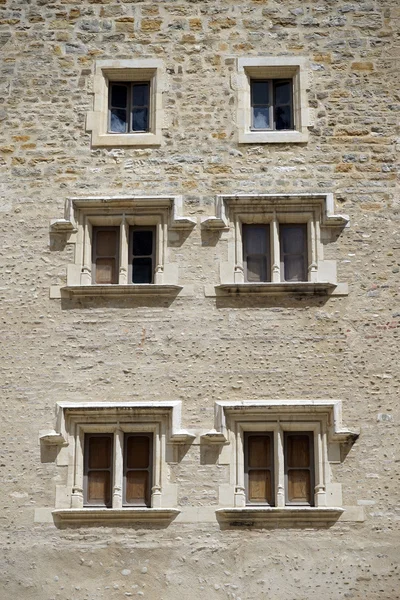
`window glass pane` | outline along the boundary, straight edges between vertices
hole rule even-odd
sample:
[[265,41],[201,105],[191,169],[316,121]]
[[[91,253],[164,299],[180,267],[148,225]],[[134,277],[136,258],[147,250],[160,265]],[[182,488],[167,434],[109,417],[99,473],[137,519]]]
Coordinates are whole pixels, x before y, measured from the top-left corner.
[[112,441],[110,436],[95,436],[89,437],[88,444],[89,442],[88,453],[89,453],[88,460],[88,465],[89,469],[95,469],[110,468],[111,464],[111,441]]
[[127,503],[148,504],[148,489],[149,475],[148,471],[128,471],[126,475],[126,491],[125,489],[126,501]]
[[289,104],[291,101],[291,82],[285,81],[280,82],[279,80],[274,82],[275,94],[275,105],[285,104]]
[[245,251],[249,254],[266,254],[268,251],[268,243],[269,241],[268,228],[264,226],[252,226],[246,226],[243,228],[245,241]]
[[270,129],[269,107],[253,107],[253,129]]
[[127,111],[124,109],[111,109],[110,130],[111,132],[120,133],[126,133],[127,115]]
[[311,503],[311,475],[309,470],[299,470],[289,470],[288,475],[288,501],[295,503]]
[[100,504],[109,505],[111,502],[111,498],[110,471],[90,471],[88,475],[88,479],[87,502],[90,504]]
[[284,260],[284,273],[285,281],[299,282],[303,282],[307,280],[304,259],[302,256],[287,256]]
[[132,251],[134,256],[148,256],[152,255],[153,249],[153,231],[149,230],[134,230],[133,235],[133,247]]
[[256,470],[254,471],[249,471],[248,490],[248,499],[252,502],[265,503],[272,504],[271,499],[272,495],[271,474],[270,470]]
[[287,461],[288,467],[310,467],[310,439],[308,435],[300,435],[293,435],[287,436]]
[[268,280],[267,275],[267,261],[265,257],[249,256],[248,255],[247,260],[246,278],[248,282],[265,282]]
[[291,106],[277,106],[275,110],[275,122],[276,130],[292,129],[291,112]]
[[144,283],[152,283],[153,276],[152,261],[151,257],[145,257],[141,258],[134,258],[132,262],[132,282],[137,284]]
[[117,235],[117,231],[113,230],[97,230],[96,235],[96,252],[97,256],[112,256],[116,254]]
[[271,450],[270,446],[271,442],[271,437],[263,435],[265,436],[248,436],[248,463],[249,467],[269,467],[271,464]]
[[150,440],[148,436],[138,436],[129,436],[127,441],[126,458],[126,464],[127,468],[149,468],[150,452]]
[[148,108],[134,108],[132,111],[132,131],[148,131]]
[[149,84],[134,84],[133,87],[133,97],[132,106],[148,106],[149,102]]
[[281,226],[281,233],[282,245],[284,253],[295,254],[302,254],[305,252],[306,244],[306,226],[301,224],[297,226],[298,225]]
[[251,82],[252,104],[255,105],[255,104],[268,105],[270,104],[269,93],[270,84],[269,81],[259,81],[253,80]]
[[128,88],[124,85],[120,85],[112,84],[111,91],[111,106],[115,108],[126,108],[127,104],[127,96]]

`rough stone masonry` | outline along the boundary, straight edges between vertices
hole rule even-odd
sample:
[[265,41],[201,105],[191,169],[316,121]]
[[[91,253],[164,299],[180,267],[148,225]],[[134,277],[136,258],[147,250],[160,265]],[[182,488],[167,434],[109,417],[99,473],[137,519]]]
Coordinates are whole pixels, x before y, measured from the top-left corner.
[[[392,600],[399,599],[399,321],[400,218],[398,177],[399,37],[400,6],[396,0],[249,0],[245,2],[198,0],[0,0],[1,88],[0,108],[1,222],[1,502],[0,598],[24,600],[180,599],[287,600],[341,599]],[[215,402],[244,402],[341,400],[343,427],[360,434],[354,445],[341,445],[342,456],[329,456],[332,484],[341,485],[343,515],[325,527],[315,522],[286,526],[278,517],[265,525],[246,520],[221,525],[215,511],[226,505],[221,489],[234,495],[234,432],[227,442],[206,442],[204,436],[215,427]],[[169,446],[161,466],[166,486],[174,490],[177,517],[164,525],[146,521],[57,524],[53,515],[60,493],[81,493],[71,485],[72,464],[61,459],[74,447],[39,442],[40,431],[61,432],[56,403],[174,402],[182,401],[181,428],[191,435]],[[277,294],[219,292],[221,264],[230,262],[235,230],[204,228],[204,220],[216,216],[216,196],[265,195],[333,194],[336,214],[349,215],[349,225],[323,234],[324,259],[337,262],[337,282],[348,285],[348,294],[281,292]],[[65,292],[67,267],[76,260],[78,233],[49,230],[50,221],[64,219],[66,199],[99,197],[183,197],[182,213],[194,226],[166,231],[165,252],[182,289],[174,295],[79,295]],[[152,146],[93,147],[85,118],[94,109],[96,61],[161,59],[162,97],[161,144]],[[308,141],[300,143],[238,143],[238,59],[259,57],[302,57],[307,65],[304,72]],[[102,215],[112,214],[106,202]]]

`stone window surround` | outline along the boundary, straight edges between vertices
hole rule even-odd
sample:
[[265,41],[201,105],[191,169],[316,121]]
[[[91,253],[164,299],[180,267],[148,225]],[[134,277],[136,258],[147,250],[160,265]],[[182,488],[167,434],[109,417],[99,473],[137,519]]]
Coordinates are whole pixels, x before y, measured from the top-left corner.
[[[335,214],[333,194],[306,193],[304,194],[241,194],[217,196],[215,204],[215,216],[202,218],[202,226],[207,229],[227,231],[228,237],[228,260],[220,263],[220,284],[214,287],[218,293],[239,293],[278,294],[285,293],[347,295],[348,291],[346,284],[337,284],[336,260],[324,260],[321,233],[326,228],[343,228],[349,225],[349,218],[345,215]],[[281,281],[279,230],[279,223],[307,223],[308,235],[308,282],[289,282]],[[243,262],[242,224],[271,224],[271,282],[245,282]]]
[[[72,523],[79,523],[103,521],[115,522],[154,521],[158,523],[170,521],[178,515],[176,485],[170,482],[166,467],[168,462],[175,461],[174,448],[175,444],[190,444],[195,436],[181,428],[181,401],[161,402],[129,402],[123,403],[101,402],[57,402],[57,431],[49,431],[41,432],[40,439],[43,444],[60,446],[56,465],[68,468],[67,484],[56,488],[56,507],[52,515],[57,522]],[[85,433],[114,433],[114,466],[112,502],[112,508],[94,507],[83,507],[84,439]],[[153,479],[151,491],[151,507],[123,507],[122,502],[123,478],[123,433],[144,433],[153,433]]]
[[[306,89],[307,85],[307,58],[292,56],[261,56],[255,57],[238,58],[238,108],[237,112],[238,128],[238,143],[304,143],[308,141],[309,111]],[[250,79],[293,79],[293,104],[294,130],[287,130],[281,131],[273,130],[269,131],[251,130],[251,102]]]
[[[126,60],[96,60],[93,90],[94,94],[94,110],[87,113],[86,124],[86,130],[92,133],[91,143],[93,147],[145,146],[161,145],[163,120],[162,93],[164,89],[164,62],[159,59],[130,59]],[[108,132],[109,92],[109,82],[119,82],[150,81],[150,99],[149,132],[127,133],[121,134]]]
[[[219,401],[215,403],[215,428],[201,436],[205,442],[223,444],[219,464],[228,464],[230,468],[230,483],[220,485],[220,505],[226,505],[216,511],[218,520],[224,523],[237,524],[255,524],[263,526],[269,526],[276,523],[287,526],[299,526],[312,523],[316,526],[326,526],[337,520],[344,511],[342,504],[341,485],[331,480],[330,464],[341,462],[341,444],[354,444],[359,434],[342,427],[341,412],[341,402],[336,400],[248,400],[246,401]],[[314,463],[315,483],[314,506],[309,507],[285,505],[284,442],[283,438],[286,431],[298,432],[305,431],[312,431],[314,435]],[[244,462],[244,435],[245,431],[258,432],[266,431],[274,433],[275,506],[262,506],[246,505]]]
[[[52,220],[49,231],[53,234],[67,234],[69,243],[75,244],[75,254],[74,263],[67,266],[67,285],[61,290],[70,295],[92,296],[98,295],[155,294],[160,295],[177,294],[182,288],[178,284],[178,273],[177,264],[169,262],[168,241],[168,231],[172,230],[191,229],[196,223],[195,219],[182,216],[183,201],[181,196],[90,196],[70,198],[66,201],[64,218]],[[99,285],[92,283],[92,246],[91,239],[93,226],[120,226],[120,258],[118,284]],[[156,265],[153,284],[128,284],[129,226],[156,226]],[[55,298],[60,296],[60,289],[55,286],[51,290],[51,297]]]

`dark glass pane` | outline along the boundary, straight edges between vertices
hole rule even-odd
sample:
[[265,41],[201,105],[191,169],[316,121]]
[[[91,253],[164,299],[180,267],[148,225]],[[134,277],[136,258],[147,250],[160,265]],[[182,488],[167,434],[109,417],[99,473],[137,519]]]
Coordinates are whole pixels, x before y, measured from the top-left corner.
[[126,133],[127,113],[125,109],[111,109],[110,130],[111,132],[120,133]]
[[271,463],[271,437],[263,435],[265,436],[249,436],[248,441],[248,463],[249,467],[269,467]]
[[136,107],[139,106],[148,106],[149,102],[149,84],[134,84],[133,87],[133,95],[132,106]]
[[111,106],[117,108],[127,108],[127,94],[128,90],[127,86],[123,85],[119,85],[113,84],[111,88]]
[[134,256],[141,256],[152,255],[153,249],[153,231],[149,230],[145,230],[141,231],[139,230],[133,232],[133,247],[132,252]]
[[288,473],[288,501],[295,503],[311,503],[311,475],[309,470],[290,470]]
[[134,108],[132,111],[132,131],[148,131],[148,108]]
[[275,110],[276,131],[277,130],[290,129],[294,128],[292,127],[291,110],[291,106],[277,106]]
[[152,283],[153,276],[152,269],[152,261],[151,257],[145,257],[143,258],[134,258],[132,262],[132,282],[137,284],[144,283]]
[[91,471],[88,476],[87,500],[89,504],[94,504],[109,505],[111,501],[110,471]]
[[127,503],[136,504],[148,504],[148,487],[149,475],[148,471],[129,471],[126,475],[126,489],[125,494]]
[[272,504],[272,491],[271,472],[267,470],[256,470],[254,471],[249,471],[248,480],[248,500],[251,502]]
[[270,105],[269,96],[269,81],[254,81],[254,79],[251,83],[252,103],[254,105]]
[[284,271],[285,281],[298,281],[298,282],[307,280],[304,260],[304,256],[293,256],[289,255],[284,258]]
[[128,469],[133,468],[149,468],[150,450],[150,440],[148,436],[129,436],[127,442],[127,446],[126,465]]
[[252,125],[254,129],[270,129],[270,121],[269,112],[270,112],[268,107],[263,108],[257,107],[253,107],[253,121]]
[[269,231],[268,227],[264,226],[255,226],[251,225],[244,228],[245,245],[245,249],[246,253],[251,254],[266,254],[268,251],[268,245]]
[[301,224],[297,226],[295,225],[285,226],[281,227],[282,246],[284,254],[304,254],[306,247],[306,226]]
[[262,256],[247,256],[247,270],[246,277],[248,282],[263,282],[267,281],[267,262],[266,257]]
[[109,468],[111,465],[111,436],[94,436],[89,438],[89,446],[88,467],[91,469],[95,468],[96,469]]
[[276,81],[274,85],[275,91],[275,105],[288,104],[291,102],[291,82],[285,82]]

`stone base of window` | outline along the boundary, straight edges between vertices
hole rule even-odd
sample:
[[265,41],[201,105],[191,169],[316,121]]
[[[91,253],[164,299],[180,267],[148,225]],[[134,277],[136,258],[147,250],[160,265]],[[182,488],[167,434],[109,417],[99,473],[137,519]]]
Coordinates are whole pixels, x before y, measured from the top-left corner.
[[304,127],[304,131],[249,131],[247,132],[239,131],[239,143],[244,144],[252,144],[277,143],[281,144],[288,143],[307,143],[309,138],[308,130]]
[[118,284],[112,285],[99,285],[77,286],[67,286],[60,289],[62,295],[67,294],[70,296],[112,296],[140,295],[172,296],[176,295],[182,290],[182,286],[167,284],[136,284],[122,285]]
[[127,525],[141,523],[148,523],[158,525],[167,525],[175,519],[181,510],[170,508],[135,508],[127,507],[119,509],[97,508],[69,509],[57,509],[52,511],[53,518],[56,525],[63,526],[71,524],[93,525],[108,524],[113,526],[117,524],[122,524]]
[[[272,295],[291,294],[302,295],[306,294],[313,295],[347,295],[348,292],[347,287],[339,286],[337,284],[328,282],[273,282],[259,283],[228,283],[215,286],[216,295],[232,295],[243,294]],[[339,288],[338,293],[335,293],[338,286]]]
[[308,527],[330,527],[337,521],[344,511],[344,508],[330,507],[291,507],[256,507],[230,508],[218,509],[216,512],[217,519],[221,525],[232,527],[278,528],[287,527],[293,527],[297,528]]

